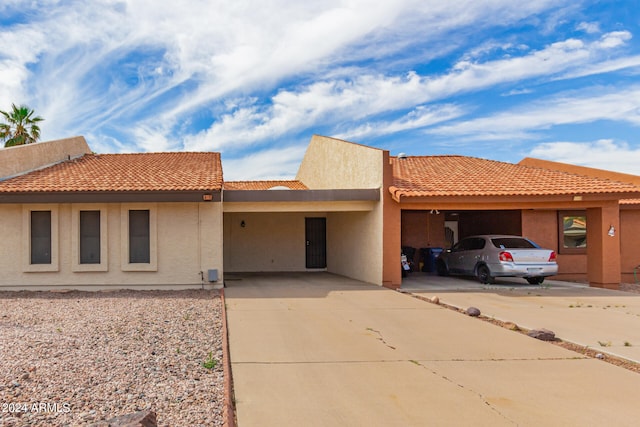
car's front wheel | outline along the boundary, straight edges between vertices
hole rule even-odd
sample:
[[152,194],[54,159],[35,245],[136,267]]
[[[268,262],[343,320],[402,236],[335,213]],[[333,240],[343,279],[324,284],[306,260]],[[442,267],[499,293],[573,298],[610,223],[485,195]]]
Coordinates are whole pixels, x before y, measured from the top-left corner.
[[544,281],[544,277],[530,277],[526,278],[529,284],[534,285],[539,285],[543,283]]
[[436,265],[437,274],[440,276],[447,276],[449,275],[449,271],[444,261],[440,259],[441,260],[437,260]]
[[494,283],[494,277],[490,275],[492,274],[487,266],[483,264],[477,267],[476,274],[477,279],[483,284],[489,284]]

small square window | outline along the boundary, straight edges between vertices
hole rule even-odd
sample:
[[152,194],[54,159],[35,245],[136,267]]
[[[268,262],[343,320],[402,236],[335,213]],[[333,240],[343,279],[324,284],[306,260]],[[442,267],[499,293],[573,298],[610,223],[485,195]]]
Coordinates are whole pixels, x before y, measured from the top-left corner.
[[587,229],[586,212],[581,211],[575,212],[559,212],[559,253],[570,254],[575,254],[586,253],[587,243]]

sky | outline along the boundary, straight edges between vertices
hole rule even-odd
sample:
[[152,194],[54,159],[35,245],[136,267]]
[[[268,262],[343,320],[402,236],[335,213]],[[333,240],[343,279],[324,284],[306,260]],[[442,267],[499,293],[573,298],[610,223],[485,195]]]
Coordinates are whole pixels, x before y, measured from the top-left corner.
[[293,179],[310,140],[317,133],[409,155],[459,154],[515,163],[528,156],[640,175],[640,0],[598,1],[529,0],[525,2],[509,0],[172,0],[3,0],[0,4],[0,110],[9,110],[12,103],[29,105],[41,118],[41,141],[83,135],[94,152],[218,151],[222,156],[225,180]]

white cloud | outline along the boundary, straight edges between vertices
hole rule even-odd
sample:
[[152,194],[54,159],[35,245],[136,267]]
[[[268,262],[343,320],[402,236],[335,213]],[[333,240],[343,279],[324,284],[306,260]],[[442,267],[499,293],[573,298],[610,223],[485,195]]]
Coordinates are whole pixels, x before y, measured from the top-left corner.
[[456,105],[446,104],[447,105],[429,106],[420,106],[398,119],[391,121],[372,121],[332,136],[340,139],[351,140],[356,140],[368,137],[392,134],[404,131],[423,128],[429,126],[442,122],[454,119],[461,116],[465,113],[464,109]]
[[608,170],[638,175],[640,160],[640,148],[632,148],[627,143],[617,142],[607,139],[590,142],[550,142],[539,144],[531,150],[529,156],[555,161]]
[[505,93],[501,94],[501,96],[512,96],[528,94],[533,93],[533,90],[529,89],[513,89]]
[[602,30],[600,30],[600,26],[598,22],[581,22],[576,26],[576,30],[583,31],[588,34],[593,34],[598,33]]
[[226,158],[223,153],[222,159],[223,165],[223,172],[225,181],[239,180],[290,179],[294,179],[306,149],[306,142],[304,145],[294,146],[289,146],[282,148],[278,147],[256,152],[246,156],[238,158]]
[[[428,131],[433,134],[461,137],[482,140],[500,140],[513,139],[516,134],[520,139],[532,137],[532,132],[548,129],[553,126],[591,122],[599,120],[608,120],[624,122],[634,125],[640,125],[640,86],[616,89],[604,93],[582,94],[570,93],[539,100],[529,105],[520,107],[508,112],[503,112],[489,116],[438,127]],[[602,88],[594,91],[603,92]],[[595,90],[584,90],[587,92]]]
[[[0,105],[22,98],[48,119],[43,132],[57,137],[110,125],[128,129],[133,138],[152,130],[165,134],[164,139],[176,140],[175,130],[185,118],[227,97],[256,90],[270,90],[283,80],[301,75],[330,75],[355,58],[380,60],[412,45],[433,40],[434,52],[460,42],[450,35],[452,30],[470,25],[477,30],[484,27],[511,23],[556,6],[553,0],[530,1],[523,5],[504,0],[442,2],[415,0],[394,1],[338,0],[313,0],[293,3],[287,0],[210,2],[205,0],[179,0],[168,2],[145,0],[111,0],[19,3],[3,2],[3,9],[31,16],[30,21],[0,30],[0,43],[4,47],[0,63]],[[335,76],[339,80],[357,67],[347,66]],[[287,115],[271,114],[275,119],[287,123]],[[269,134],[263,129],[257,136]],[[322,118],[321,107],[315,109]],[[280,127],[273,123],[274,132]]]
[[[341,121],[344,116],[356,121],[384,112],[399,111],[418,105],[439,100],[454,94],[483,89],[504,83],[545,76],[555,76],[567,70],[579,69],[600,51],[610,46],[599,41],[589,44],[577,39],[570,39],[554,43],[541,50],[531,52],[524,56],[477,63],[466,61],[459,62],[449,74],[433,77],[421,76],[413,71],[402,77],[377,75],[359,75],[350,80],[334,80],[317,82],[301,88],[295,92],[288,90],[277,93],[266,106],[253,105],[225,114],[208,129],[185,140],[185,148],[190,150],[221,149],[231,146],[237,148],[248,145],[260,140],[279,137],[285,133],[329,122]],[[363,125],[358,129],[341,134],[357,136],[379,132],[389,131],[393,128],[384,123],[379,126]],[[612,33],[611,38],[622,40],[626,39],[624,32]],[[411,128],[411,122],[396,126],[399,130]]]

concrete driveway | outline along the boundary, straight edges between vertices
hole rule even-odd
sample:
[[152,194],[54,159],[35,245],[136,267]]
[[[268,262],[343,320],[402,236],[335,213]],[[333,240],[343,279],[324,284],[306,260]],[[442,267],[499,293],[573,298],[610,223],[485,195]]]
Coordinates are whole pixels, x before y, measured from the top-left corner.
[[544,328],[554,331],[557,338],[640,363],[640,294],[588,287],[587,285],[560,281],[545,281],[543,286],[529,285],[523,279],[509,278],[501,278],[493,285],[482,285],[477,280],[451,277],[442,277],[417,274],[403,281],[402,291],[428,296],[438,296],[441,302],[456,307],[465,309],[471,306],[479,308],[484,315],[500,320],[513,322],[525,329],[537,329]]
[[239,426],[379,426],[472,425],[487,426],[516,425],[636,425],[640,415],[637,393],[640,388],[640,375],[557,347],[397,292],[325,273],[246,275],[225,284],[232,370]]

